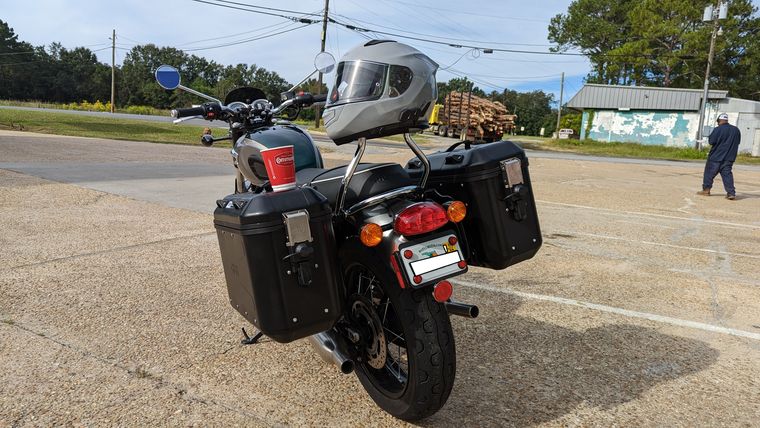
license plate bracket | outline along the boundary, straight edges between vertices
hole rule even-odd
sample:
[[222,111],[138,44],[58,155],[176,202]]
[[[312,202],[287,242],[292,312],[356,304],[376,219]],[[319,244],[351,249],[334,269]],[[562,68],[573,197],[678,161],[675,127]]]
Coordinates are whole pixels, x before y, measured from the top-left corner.
[[[398,253],[401,267],[408,284],[415,288],[419,288],[452,276],[467,272],[467,263],[462,263],[465,259],[459,244],[456,234],[451,231],[448,231],[422,241],[411,241],[401,245]],[[418,275],[421,279],[418,283],[413,280]]]

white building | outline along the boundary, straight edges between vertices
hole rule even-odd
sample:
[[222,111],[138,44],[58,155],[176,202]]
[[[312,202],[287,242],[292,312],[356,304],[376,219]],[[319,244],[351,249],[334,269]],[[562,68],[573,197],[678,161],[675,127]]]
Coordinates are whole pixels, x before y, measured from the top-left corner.
[[[685,147],[694,147],[698,128],[700,106],[703,90],[689,89],[625,86],[587,84],[568,102],[567,107],[582,111],[581,139],[588,138],[600,141],[631,142],[646,144]],[[740,152],[750,153],[754,156],[760,156],[760,102],[728,97],[727,91],[711,90],[708,96],[707,112],[704,123],[707,136],[716,123],[717,115],[724,112],[728,114],[730,123],[738,127],[742,134]]]

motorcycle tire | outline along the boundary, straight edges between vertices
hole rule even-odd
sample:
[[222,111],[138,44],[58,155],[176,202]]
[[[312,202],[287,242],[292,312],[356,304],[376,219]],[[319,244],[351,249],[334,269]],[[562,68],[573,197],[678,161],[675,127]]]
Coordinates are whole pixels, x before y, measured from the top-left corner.
[[[390,266],[382,262],[387,259],[356,241],[345,244],[341,252],[341,261],[348,295],[357,295],[357,273],[361,274],[358,282],[359,294],[368,295],[378,313],[383,312],[382,323],[386,339],[387,353],[384,366],[380,369],[372,367],[366,356],[357,362],[356,374],[365,389],[378,406],[393,416],[406,421],[420,420],[434,414],[446,403],[453,386],[456,370],[456,358],[454,337],[449,317],[444,305],[435,301],[429,288],[420,290],[402,289]],[[372,280],[366,281],[362,292],[362,273]],[[406,358],[401,353],[403,348]]]

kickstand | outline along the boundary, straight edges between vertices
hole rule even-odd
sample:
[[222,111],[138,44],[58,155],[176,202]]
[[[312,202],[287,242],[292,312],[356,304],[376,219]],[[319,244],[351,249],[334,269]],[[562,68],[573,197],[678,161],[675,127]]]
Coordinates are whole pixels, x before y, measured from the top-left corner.
[[245,339],[241,340],[241,344],[244,345],[250,345],[257,344],[259,340],[263,335],[263,333],[259,331],[257,331],[255,335],[252,337],[249,336],[244,328],[241,328],[243,334],[245,338]]

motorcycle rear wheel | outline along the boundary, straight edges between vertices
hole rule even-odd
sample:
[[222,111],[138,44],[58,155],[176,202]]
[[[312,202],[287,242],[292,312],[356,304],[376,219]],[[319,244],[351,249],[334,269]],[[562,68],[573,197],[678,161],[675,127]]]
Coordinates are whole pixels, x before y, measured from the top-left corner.
[[[456,359],[454,338],[448,314],[444,306],[433,299],[430,290],[416,290],[402,289],[390,267],[380,261],[385,259],[357,242],[347,245],[342,252],[343,270],[348,296],[354,296],[354,306],[362,306],[362,302],[371,302],[377,318],[382,324],[385,346],[384,354],[376,352],[378,346],[371,346],[372,352],[363,352],[357,364],[356,374],[365,389],[378,406],[395,417],[409,421],[419,420],[436,413],[446,402],[453,386],[456,370]],[[375,368],[384,361],[382,368]]]

